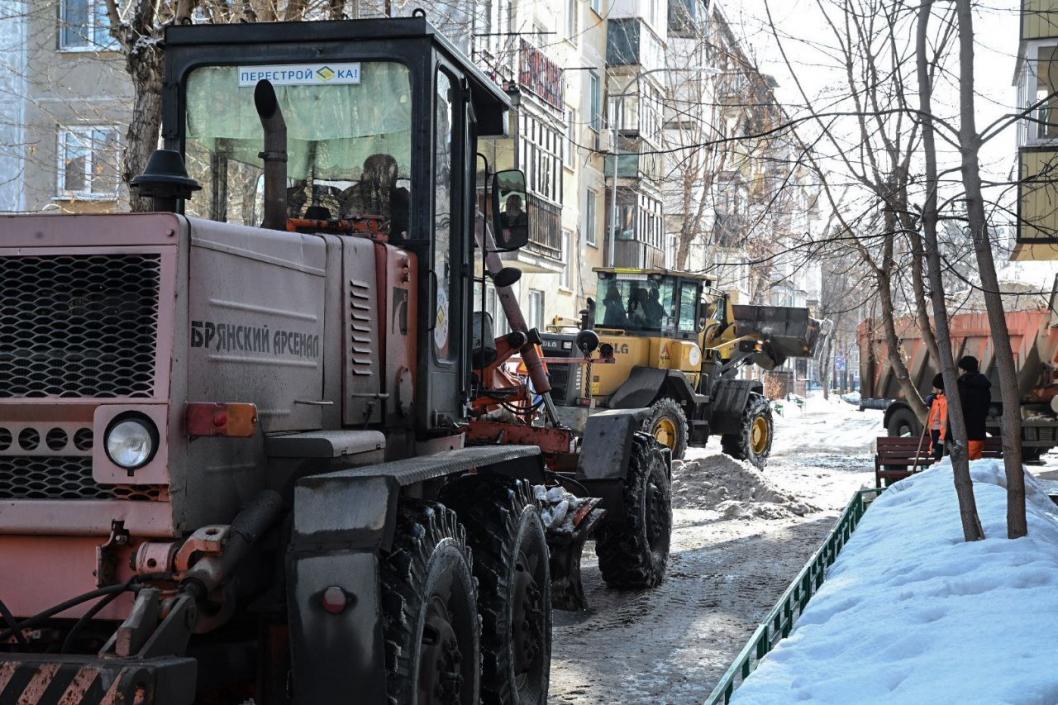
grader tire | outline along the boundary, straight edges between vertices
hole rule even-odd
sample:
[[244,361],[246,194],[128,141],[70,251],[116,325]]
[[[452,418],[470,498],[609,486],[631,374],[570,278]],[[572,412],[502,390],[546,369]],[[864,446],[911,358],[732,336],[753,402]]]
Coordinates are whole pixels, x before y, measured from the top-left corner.
[[772,411],[768,400],[762,396],[754,394],[750,398],[743,412],[738,433],[724,434],[721,438],[722,451],[735,459],[746,460],[763,471],[771,450],[774,431]]
[[638,589],[655,587],[663,582],[669,555],[672,519],[670,483],[662,451],[653,440],[642,434],[637,434],[634,440],[630,465],[625,478],[623,494],[624,518],[618,522],[606,520],[597,537],[596,550],[603,579],[610,588]]
[[546,705],[549,683],[552,621],[550,591],[549,557],[546,537],[538,506],[528,482],[496,476],[474,475],[456,480],[445,487],[441,497],[445,504],[455,510],[467,531],[468,540],[474,556],[474,575],[478,581],[479,607],[482,624],[482,666],[481,701],[484,705]]
[[651,406],[651,416],[644,425],[644,430],[652,436],[661,444],[671,449],[672,459],[683,459],[688,445],[689,431],[686,415],[680,404],[674,399],[670,397],[662,397]]
[[387,673],[387,700],[389,705],[416,705],[423,702],[439,702],[463,705],[478,705],[480,660],[479,643],[480,626],[471,557],[464,531],[454,512],[439,503],[409,500],[400,509],[393,546],[381,559],[381,599]]

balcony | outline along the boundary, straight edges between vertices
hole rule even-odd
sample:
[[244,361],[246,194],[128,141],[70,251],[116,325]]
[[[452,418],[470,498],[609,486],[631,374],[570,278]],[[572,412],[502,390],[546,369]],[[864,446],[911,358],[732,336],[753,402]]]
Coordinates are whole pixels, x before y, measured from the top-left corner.
[[1058,145],[1052,148],[1041,147],[1024,147],[1019,150],[1018,220],[1017,240],[1012,259],[1019,261],[1044,260],[1058,260]]
[[564,268],[562,245],[561,207],[545,201],[530,193],[528,199],[530,230],[528,244],[520,250],[501,254],[502,261],[515,265],[526,272],[539,273],[558,273]]
[[542,200],[530,193],[529,198],[529,204],[531,216],[528,249],[560,261],[562,256],[561,237],[561,207]]
[[718,211],[714,211],[713,243],[722,248],[740,248],[746,236],[749,225],[747,217],[743,214]]
[[670,0],[668,7],[668,31],[670,37],[691,38],[702,38],[708,19],[708,2],[701,0]]
[[612,179],[614,175],[614,160],[616,157],[617,163],[617,174],[618,178],[624,178],[635,179],[641,177],[640,164],[640,155],[634,153],[630,154],[610,155],[605,156],[605,167],[604,174],[606,178]]
[[607,66],[641,66],[645,71],[664,67],[664,49],[660,41],[653,32],[642,20],[634,18],[607,19],[607,33],[606,60]]

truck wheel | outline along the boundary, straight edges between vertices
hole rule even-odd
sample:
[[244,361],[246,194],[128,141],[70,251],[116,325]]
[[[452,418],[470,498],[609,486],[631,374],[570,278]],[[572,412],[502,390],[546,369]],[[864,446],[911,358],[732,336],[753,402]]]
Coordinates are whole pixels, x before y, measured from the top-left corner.
[[465,533],[454,512],[437,503],[411,500],[404,503],[399,512],[393,546],[381,559],[381,575],[383,626],[386,653],[388,702],[392,705],[418,705],[426,702],[441,705],[477,705],[479,696],[479,638],[480,628],[471,556],[465,538]]
[[917,437],[922,432],[917,418],[910,408],[902,407],[895,410],[890,417],[886,425],[887,435],[891,437]]
[[743,412],[739,433],[722,435],[721,442],[723,452],[734,458],[747,461],[760,469],[764,469],[771,450],[774,427],[771,407],[767,399],[754,393],[750,398]]
[[683,459],[688,443],[689,432],[687,419],[682,407],[676,400],[670,397],[662,397],[653,404],[651,408],[652,414],[643,428],[662,445],[671,449],[673,459]]
[[623,492],[624,518],[617,523],[606,519],[596,539],[596,550],[603,579],[610,588],[637,589],[654,587],[660,584],[664,577],[669,554],[672,519],[670,483],[662,452],[655,442],[642,434],[636,434],[633,444],[631,461],[625,478]]
[[486,705],[546,705],[549,682],[552,625],[548,545],[538,506],[528,482],[496,476],[476,475],[462,478],[445,486],[441,500],[455,510],[466,529],[474,557],[474,575],[478,581],[482,634],[482,663],[481,702]]

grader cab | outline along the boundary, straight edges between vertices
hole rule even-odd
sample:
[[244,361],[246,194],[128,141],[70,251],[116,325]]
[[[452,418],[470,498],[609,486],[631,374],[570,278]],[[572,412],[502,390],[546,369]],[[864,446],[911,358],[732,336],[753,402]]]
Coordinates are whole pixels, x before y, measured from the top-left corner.
[[[662,269],[650,270],[599,268],[595,309],[586,312],[584,323],[599,335],[602,352],[613,357],[613,364],[593,366],[589,380],[573,372],[559,379],[563,418],[574,427],[582,424],[597,410],[648,406],[652,413],[645,426],[658,441],[672,450],[674,458],[682,458],[688,446],[704,446],[710,435],[719,434],[724,452],[763,467],[769,455],[773,436],[772,415],[760,381],[736,378],[737,370],[750,363],[771,371],[789,358],[814,356],[824,323],[811,318],[806,308],[736,305],[705,276]],[[569,335],[551,334],[545,336],[546,355],[562,355],[569,347]]]

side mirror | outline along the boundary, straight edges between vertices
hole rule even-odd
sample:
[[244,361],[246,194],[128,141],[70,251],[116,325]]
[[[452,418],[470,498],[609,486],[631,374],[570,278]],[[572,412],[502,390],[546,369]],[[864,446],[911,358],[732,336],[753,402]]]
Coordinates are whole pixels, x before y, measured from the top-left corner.
[[502,252],[518,250],[529,242],[529,215],[527,211],[528,201],[525,174],[519,170],[498,171],[494,176],[492,187],[492,208],[495,249]]

